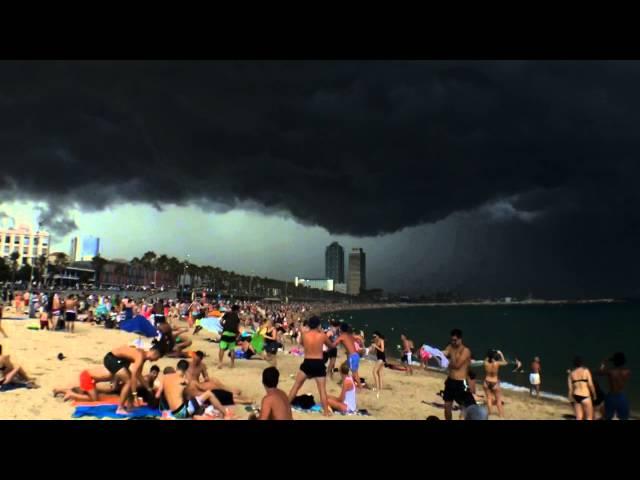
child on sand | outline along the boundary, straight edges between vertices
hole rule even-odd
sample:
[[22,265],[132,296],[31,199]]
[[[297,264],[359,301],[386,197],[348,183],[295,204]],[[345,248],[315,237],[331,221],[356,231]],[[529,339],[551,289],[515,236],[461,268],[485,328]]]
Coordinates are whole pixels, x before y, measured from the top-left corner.
[[356,397],[356,387],[353,378],[349,375],[350,371],[348,365],[345,361],[340,367],[340,372],[342,379],[342,389],[339,397],[336,397],[329,395],[328,400],[330,407],[343,413],[350,413],[357,412]]
[[49,316],[44,307],[39,308],[40,328],[42,330],[46,329],[47,330],[51,329],[50,328],[49,319]]

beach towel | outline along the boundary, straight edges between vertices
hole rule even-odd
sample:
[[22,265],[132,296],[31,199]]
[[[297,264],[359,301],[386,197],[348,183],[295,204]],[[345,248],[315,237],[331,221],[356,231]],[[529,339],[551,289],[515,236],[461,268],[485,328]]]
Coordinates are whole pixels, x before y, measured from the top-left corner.
[[207,317],[197,321],[196,324],[200,326],[204,329],[211,332],[217,333],[221,333],[222,329],[220,322],[220,318],[214,317]]
[[155,337],[159,334],[157,330],[143,315],[139,315],[130,319],[121,321],[119,325],[120,329],[125,331],[134,333],[138,333],[147,337]]
[[72,414],[72,418],[88,417],[103,418],[122,419],[142,417],[160,417],[161,413],[159,410],[144,406],[135,408],[126,415],[120,415],[116,414],[117,404],[106,405],[102,404],[100,405],[91,405],[77,406]]
[[5,385],[1,385],[0,388],[0,392],[12,391],[17,389],[28,388],[26,384],[14,383],[10,383],[12,384]]
[[447,368],[449,364],[449,361],[441,350],[431,347],[427,345],[424,345],[420,348],[430,354],[430,356],[438,359],[441,368]]
[[[292,407],[292,410],[301,413],[322,413],[323,410],[321,405],[316,404],[309,409],[303,409],[299,407]],[[333,411],[334,415],[349,416],[371,416],[367,409],[361,409],[356,412],[349,412],[345,413],[338,411]]]

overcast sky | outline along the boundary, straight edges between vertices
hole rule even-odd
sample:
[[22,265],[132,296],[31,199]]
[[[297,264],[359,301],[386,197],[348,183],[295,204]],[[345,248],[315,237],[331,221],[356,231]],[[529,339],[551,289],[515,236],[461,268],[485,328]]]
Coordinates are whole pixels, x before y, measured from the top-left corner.
[[638,126],[640,122],[639,62],[264,62],[0,62],[0,211],[13,216],[38,216],[67,248],[70,235],[78,231],[102,237],[106,256],[131,257],[150,249],[243,272],[282,278],[323,275],[324,247],[336,239],[347,249],[361,246],[367,253],[368,285],[391,291],[427,291],[453,287],[466,294],[507,296],[531,293],[539,297],[622,296],[640,293],[639,254]]

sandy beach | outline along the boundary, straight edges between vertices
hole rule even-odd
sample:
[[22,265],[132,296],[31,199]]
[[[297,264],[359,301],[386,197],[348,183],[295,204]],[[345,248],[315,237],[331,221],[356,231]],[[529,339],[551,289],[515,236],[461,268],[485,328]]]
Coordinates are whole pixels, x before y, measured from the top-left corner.
[[[71,420],[72,405],[52,396],[53,386],[62,386],[75,382],[81,370],[90,366],[101,364],[104,355],[112,348],[136,340],[137,335],[117,330],[110,330],[77,322],[75,334],[26,329],[31,320],[10,320],[5,318],[23,318],[7,312],[2,325],[10,338],[0,340],[5,354],[11,355],[12,361],[23,366],[29,374],[35,377],[42,388],[32,390],[22,389],[0,393],[0,419],[57,420]],[[443,387],[444,376],[436,372],[417,372],[413,377],[397,371],[384,370],[385,387],[378,400],[374,392],[365,390],[358,395],[358,407],[369,410],[371,417],[348,416],[332,416],[332,420],[356,419],[423,420],[429,415],[444,416],[442,409],[422,402],[443,402],[437,394]],[[214,363],[218,350],[217,344],[206,341],[211,335],[202,331],[194,340],[193,350],[203,350],[207,355],[205,361],[210,374],[217,377],[230,386],[239,388],[258,405],[264,393],[261,383],[261,373],[267,364],[261,360],[238,360],[233,370],[226,367],[220,371]],[[531,399],[527,394],[505,391],[505,419],[562,420],[564,415],[572,413],[569,402]],[[281,353],[278,356],[278,367],[281,373],[280,387],[287,392],[293,384],[293,378],[301,362],[301,358]],[[364,359],[361,364],[361,376],[371,380],[372,361]],[[324,419],[319,413],[294,413],[294,419],[315,420]],[[319,400],[315,384],[308,381],[299,393],[311,393]],[[163,358],[157,364],[162,368],[176,364],[177,359]],[[337,373],[334,381],[328,381],[329,393],[338,394]],[[235,414],[240,419],[246,419],[248,415],[241,406],[235,406]],[[56,358],[62,352],[67,358],[61,361]],[[344,358],[342,353],[337,360]]]

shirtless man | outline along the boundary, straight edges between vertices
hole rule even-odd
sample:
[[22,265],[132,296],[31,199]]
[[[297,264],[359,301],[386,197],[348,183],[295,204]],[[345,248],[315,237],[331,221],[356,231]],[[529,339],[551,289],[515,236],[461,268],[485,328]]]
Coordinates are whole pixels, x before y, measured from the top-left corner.
[[444,355],[449,359],[448,376],[445,382],[445,387],[443,397],[445,405],[445,420],[452,420],[452,409],[454,401],[459,404],[462,409],[476,403],[474,398],[468,387],[467,381],[471,359],[471,352],[462,342],[462,331],[454,328],[451,332],[451,338],[450,343],[443,351]]
[[402,363],[405,363],[407,366],[407,372],[406,370],[407,375],[413,375],[412,364],[412,354],[414,347],[413,341],[407,338],[406,335],[402,334],[401,337],[403,352],[402,359]]
[[199,382],[201,377],[205,382],[209,381],[209,377],[208,372],[206,366],[203,361],[204,355],[203,351],[197,351],[186,372],[185,378],[190,382],[192,381]]
[[38,387],[35,382],[25,371],[21,366],[12,364],[9,355],[3,355],[2,350],[2,345],[0,345],[0,387],[3,385],[8,385],[12,383],[23,383],[30,388],[36,388]]
[[61,324],[64,322],[60,322],[60,318],[62,306],[59,295],[60,294],[56,293],[52,295],[51,306],[51,313],[50,311],[51,319],[51,329],[57,330],[58,329],[62,329],[63,325]]
[[291,405],[287,395],[282,390],[278,389],[279,377],[279,371],[274,367],[268,367],[263,372],[262,377],[262,381],[266,394],[262,401],[258,420],[293,420]]
[[77,313],[78,301],[74,294],[70,294],[64,302],[65,318],[65,328],[67,332],[75,333],[74,332],[75,321],[77,320]]
[[162,300],[158,299],[153,306],[154,324],[157,328],[158,324],[166,322],[166,318],[165,314],[164,303]]
[[483,385],[487,406],[487,412],[490,416],[493,401],[495,401],[497,408],[499,417],[502,418],[504,415],[504,409],[502,399],[502,395],[498,373],[500,367],[508,364],[500,350],[490,350],[487,355],[484,361],[485,378]]
[[190,363],[186,360],[179,361],[177,367],[177,371],[183,371],[185,379],[187,383],[185,390],[187,398],[194,398],[201,395],[205,392],[209,391],[214,394],[219,401],[224,406],[229,406],[237,404],[253,404],[252,400],[241,395],[241,391],[237,389],[228,388],[217,379],[207,377],[203,382],[199,381],[199,376],[188,373],[196,359]]
[[321,323],[319,318],[315,316],[309,319],[308,324],[308,330],[302,334],[302,344],[304,348],[304,360],[300,367],[294,384],[288,395],[289,402],[292,402],[299,390],[307,379],[315,379],[318,389],[321,401],[324,416],[329,416],[330,414],[326,389],[326,370],[323,358],[323,344],[330,348],[335,348],[337,344],[332,344],[323,331],[321,331]]
[[630,377],[631,371],[625,366],[626,362],[626,358],[623,352],[616,352],[610,360],[613,365],[610,369],[606,367],[606,361],[602,361],[598,375],[607,375],[609,384],[609,392],[605,397],[605,418],[611,421],[616,414],[619,420],[629,420],[629,401],[624,393],[624,389]]
[[218,400],[210,391],[206,391],[199,395],[193,398],[186,398],[185,388],[188,383],[185,377],[186,368],[182,362],[188,363],[182,359],[179,363],[179,368],[178,372],[172,373],[167,373],[163,375],[160,387],[156,393],[156,398],[160,400],[163,394],[167,405],[174,417],[178,419],[182,419],[193,418],[197,420],[204,419],[202,415],[197,414],[204,407],[206,403],[210,403],[216,409],[227,416],[228,412]]
[[[124,346],[118,347],[107,353],[104,358],[103,362],[106,369],[110,373],[112,378],[124,383],[120,395],[120,401],[116,414],[127,415],[127,407],[132,408],[137,401],[138,391],[138,385],[144,385],[144,380],[142,377],[142,369],[145,362],[150,361],[155,362],[162,356],[161,349],[161,344],[156,344],[148,351],[146,351],[129,346]],[[132,402],[130,396],[134,397]]]
[[[358,371],[359,369],[360,355],[355,343],[356,340],[348,324],[342,323],[340,327],[341,332],[335,343],[330,343],[328,348],[337,348],[338,345],[343,344],[347,352],[348,358],[347,362],[351,371],[357,388],[362,388],[362,387]],[[306,348],[305,353],[306,355]]]
[[534,397],[534,391],[537,398],[540,394],[541,376],[541,365],[539,357],[535,357],[531,365],[531,372],[529,377],[530,385],[530,395]]
[[[333,370],[334,370],[338,352],[336,348],[328,348],[324,355],[325,363],[328,361],[329,362],[328,369],[328,374],[331,380],[333,380]],[[329,339],[333,343],[338,337],[338,331],[339,323],[331,319],[329,328],[326,332]]]
[[198,298],[197,300],[191,303],[188,309],[188,323],[190,328],[192,328],[196,322],[200,319],[200,310],[201,306]]

